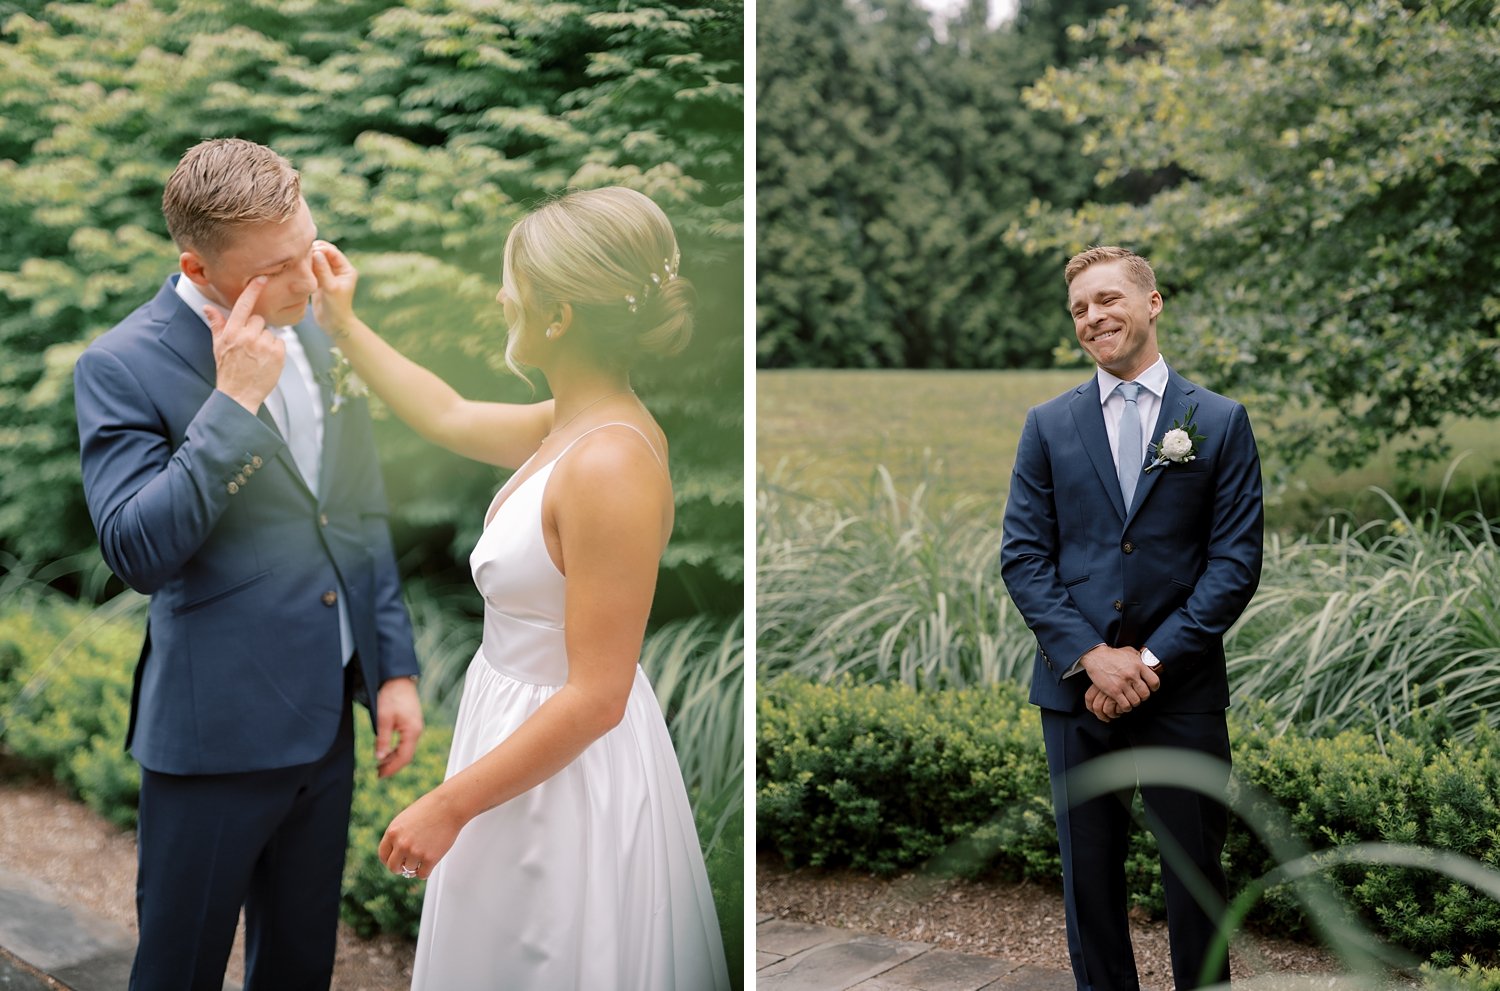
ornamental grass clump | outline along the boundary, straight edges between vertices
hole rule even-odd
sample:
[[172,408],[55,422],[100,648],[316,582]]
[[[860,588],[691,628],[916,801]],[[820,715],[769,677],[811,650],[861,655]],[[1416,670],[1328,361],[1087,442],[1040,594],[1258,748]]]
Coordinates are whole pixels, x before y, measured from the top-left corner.
[[828,683],[846,675],[862,681],[893,682],[927,688],[1028,681],[1035,642],[1000,582],[998,566],[1000,544],[999,503],[987,508],[969,499],[937,513],[929,509],[930,480],[919,484],[908,498],[897,493],[889,471],[879,465],[874,483],[853,511],[833,502],[803,498],[775,477],[762,478],[758,496],[757,663],[764,676],[787,672]]
[[1428,705],[1435,710],[1427,727],[1467,742],[1500,708],[1500,532],[1495,523],[1474,514],[1447,522],[1431,514],[1412,519],[1382,492],[1393,516],[1357,527],[1330,519],[1322,534],[1289,541],[1269,535],[1260,589],[1226,642],[1231,686],[1237,700],[1255,700],[1278,729],[1296,726],[1309,733],[1332,733],[1351,727],[1365,727],[1378,734],[1414,731],[1417,715]]

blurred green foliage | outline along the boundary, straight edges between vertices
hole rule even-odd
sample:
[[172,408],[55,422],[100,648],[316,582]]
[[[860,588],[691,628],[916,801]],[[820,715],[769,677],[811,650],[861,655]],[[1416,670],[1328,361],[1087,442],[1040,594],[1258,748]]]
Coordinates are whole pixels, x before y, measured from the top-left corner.
[[[698,611],[739,612],[742,586],[743,10],[738,2],[471,0],[123,0],[0,6],[0,334],[0,441],[8,455],[0,481],[0,545],[28,561],[54,560],[90,545],[93,534],[82,502],[71,394],[72,363],[89,341],[152,296],[177,264],[159,212],[162,187],[183,150],[205,138],[232,135],[267,143],[294,161],[322,234],[342,245],[362,271],[360,310],[370,324],[471,397],[527,402],[534,391],[502,372],[503,320],[495,304],[504,238],[511,224],[545,196],[573,187],[625,184],[653,196],[675,223],[683,249],[683,272],[700,290],[699,328],[686,354],[638,373],[636,387],[672,438],[679,513],[658,596],[658,620]],[[454,574],[477,536],[483,509],[499,480],[492,469],[453,459],[389,419],[378,426],[403,567],[409,574]]]
[[[1500,7],[1471,0],[1318,2],[1314,0],[1226,0],[1208,5],[1155,1],[1144,20],[1116,11],[1075,36],[1108,49],[1107,57],[1069,69],[1052,70],[1026,95],[1029,107],[1059,112],[1085,135],[1084,150],[1100,165],[1095,184],[1101,192],[1166,171],[1175,177],[1141,205],[1093,202],[1074,210],[1038,201],[1005,237],[1008,244],[1054,258],[1101,240],[1128,245],[1153,259],[1167,295],[1171,358],[1210,385],[1280,412],[1257,433],[1288,458],[1320,452],[1339,468],[1360,463],[1385,444],[1401,440],[1408,458],[1442,458],[1448,453],[1440,427],[1448,416],[1493,416],[1500,411],[1500,191],[1495,93],[1500,87]],[[1316,408],[1335,412],[1334,423],[1309,413]]]
[[1051,64],[1070,63],[1099,47],[1067,40],[1066,26],[1097,16],[1112,4],[1103,0],[1021,0],[1014,20],[996,28],[987,27],[988,3],[971,3],[951,20],[938,20],[916,0],[762,0],[757,9],[757,350],[761,367],[981,368],[1050,366],[1057,341],[1071,335],[1059,257],[1037,258],[1003,238],[1033,199],[1072,207],[1086,196],[1093,167],[1080,153],[1078,136],[1058,116],[1025,107],[1020,92]]

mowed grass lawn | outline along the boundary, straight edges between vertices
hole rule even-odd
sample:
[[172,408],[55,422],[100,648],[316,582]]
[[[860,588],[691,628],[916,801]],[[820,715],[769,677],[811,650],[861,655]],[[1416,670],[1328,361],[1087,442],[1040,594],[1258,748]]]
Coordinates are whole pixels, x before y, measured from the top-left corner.
[[[923,479],[936,479],[941,501],[968,496],[1002,506],[1026,410],[1082,382],[1090,374],[1084,369],[1033,371],[881,371],[821,370],[759,371],[756,376],[757,460],[759,477],[807,495],[839,499],[859,498],[867,490],[877,464],[892,473],[898,492],[906,496]],[[1366,494],[1371,485],[1389,489],[1398,482],[1394,453],[1384,453],[1360,469],[1336,475],[1324,462],[1304,462],[1286,485],[1268,489],[1270,521],[1298,522],[1357,506],[1363,513],[1386,516],[1385,507]],[[1473,508],[1464,491],[1471,479],[1495,474],[1500,463],[1500,429],[1494,421],[1463,420],[1447,429],[1455,454],[1470,453],[1455,473],[1453,496],[1458,508]],[[1429,467],[1421,479],[1436,490],[1449,466],[1445,463]],[[1268,483],[1276,465],[1266,463]],[[1251,406],[1252,423],[1257,423],[1257,410]]]

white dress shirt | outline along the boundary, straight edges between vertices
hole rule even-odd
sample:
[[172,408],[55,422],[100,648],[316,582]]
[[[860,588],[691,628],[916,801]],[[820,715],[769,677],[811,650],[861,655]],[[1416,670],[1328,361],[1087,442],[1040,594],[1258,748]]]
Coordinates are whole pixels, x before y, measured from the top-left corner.
[[[1161,355],[1154,363],[1133,380],[1143,387],[1135,401],[1141,418],[1141,440],[1140,462],[1144,464],[1168,380],[1168,367]],[[1096,375],[1110,451],[1118,474],[1119,468],[1117,446],[1120,421],[1126,406],[1125,400],[1115,390],[1124,380],[1099,367]]]

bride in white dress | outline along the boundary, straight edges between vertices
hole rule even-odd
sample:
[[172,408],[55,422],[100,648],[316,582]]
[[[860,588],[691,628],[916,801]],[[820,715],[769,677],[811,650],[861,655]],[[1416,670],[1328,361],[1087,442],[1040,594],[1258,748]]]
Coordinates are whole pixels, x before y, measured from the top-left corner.
[[337,248],[321,240],[314,245],[317,317],[373,391],[420,434],[456,453],[517,470],[490,505],[470,566],[485,603],[484,640],[467,673],[445,782],[395,817],[381,842],[380,857],[395,874],[428,879],[412,986],[423,991],[609,991],[714,991],[729,987],[718,923],[682,778],[660,708],[637,662],[673,511],[666,438],[629,387],[629,366],[640,356],[681,350],[691,330],[692,289],[677,273],[678,249],[669,221],[650,199],[629,189],[613,188],[573,193],[544,205],[517,224],[506,241],[501,302],[509,325],[506,360],[544,373],[554,399],[527,405],[470,402],[384,342],[352,313],[357,272]]

